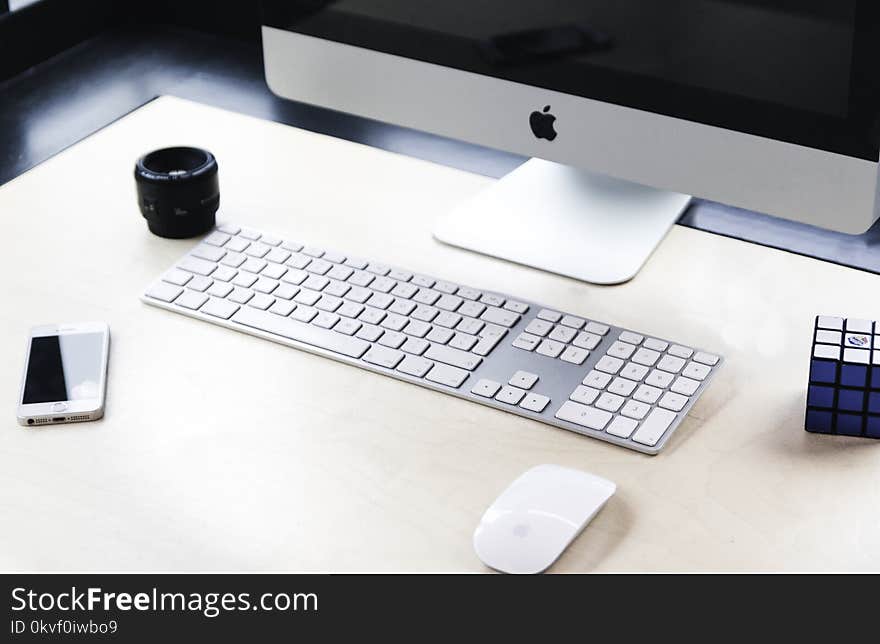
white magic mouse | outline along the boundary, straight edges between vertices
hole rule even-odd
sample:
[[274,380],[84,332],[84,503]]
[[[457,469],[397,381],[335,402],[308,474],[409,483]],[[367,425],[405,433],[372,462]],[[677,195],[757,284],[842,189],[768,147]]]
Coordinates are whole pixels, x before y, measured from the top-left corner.
[[474,534],[473,542],[477,555],[487,566],[502,572],[518,574],[532,574],[542,572],[551,566],[564,550],[592,519],[614,493],[617,487],[612,481],[581,471],[551,464],[544,464],[531,468],[516,479],[485,512]]

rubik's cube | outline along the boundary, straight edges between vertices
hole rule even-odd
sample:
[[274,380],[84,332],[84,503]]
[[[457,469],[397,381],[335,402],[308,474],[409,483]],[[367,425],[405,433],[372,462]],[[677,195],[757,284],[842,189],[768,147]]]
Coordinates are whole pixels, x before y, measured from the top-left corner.
[[815,323],[806,410],[805,428],[808,432],[880,438],[880,322],[868,320],[827,316],[817,316]]

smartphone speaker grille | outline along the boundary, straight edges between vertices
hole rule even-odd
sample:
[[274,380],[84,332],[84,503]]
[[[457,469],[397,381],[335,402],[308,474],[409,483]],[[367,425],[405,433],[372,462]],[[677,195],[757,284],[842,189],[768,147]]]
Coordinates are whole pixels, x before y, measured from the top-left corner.
[[89,420],[89,416],[87,415],[74,415],[76,416],[71,416],[67,417],[67,421],[69,422],[73,422]]

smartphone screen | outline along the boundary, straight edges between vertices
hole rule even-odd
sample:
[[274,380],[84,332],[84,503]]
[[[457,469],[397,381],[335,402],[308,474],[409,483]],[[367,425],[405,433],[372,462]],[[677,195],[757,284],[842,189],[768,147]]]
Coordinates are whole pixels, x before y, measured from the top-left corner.
[[103,339],[105,334],[89,332],[35,337],[31,338],[30,351],[22,404],[71,401],[98,398],[102,371]]

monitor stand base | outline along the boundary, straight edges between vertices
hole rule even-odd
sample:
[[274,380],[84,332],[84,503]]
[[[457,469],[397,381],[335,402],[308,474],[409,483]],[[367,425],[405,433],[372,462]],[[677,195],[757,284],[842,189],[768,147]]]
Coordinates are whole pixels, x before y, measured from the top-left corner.
[[618,284],[632,279],[688,205],[690,196],[660,190],[539,159],[531,159],[496,183],[441,219],[435,226],[434,236],[442,242],[596,284]]

